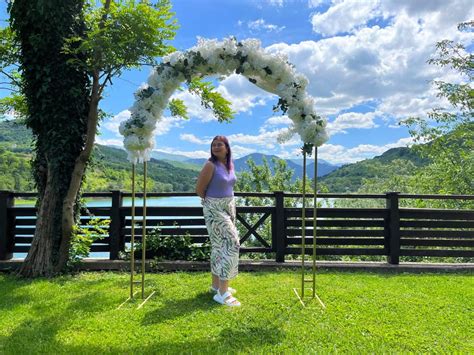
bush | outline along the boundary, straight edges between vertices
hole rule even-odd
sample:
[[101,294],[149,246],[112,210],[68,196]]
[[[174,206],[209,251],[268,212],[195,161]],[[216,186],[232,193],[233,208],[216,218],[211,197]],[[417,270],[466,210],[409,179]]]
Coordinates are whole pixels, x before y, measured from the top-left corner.
[[73,267],[79,263],[81,259],[89,256],[91,245],[96,241],[104,238],[108,234],[108,230],[110,223],[110,219],[103,219],[96,217],[92,217],[86,225],[74,225],[69,254],[68,266]]
[[[146,258],[149,259],[153,258],[157,260],[174,260],[197,261],[210,261],[210,243],[206,242],[201,245],[196,245],[189,234],[173,236],[162,236],[159,228],[155,228],[152,232],[147,235],[146,244]],[[137,242],[135,249],[135,257],[141,257],[142,249],[142,244]]]

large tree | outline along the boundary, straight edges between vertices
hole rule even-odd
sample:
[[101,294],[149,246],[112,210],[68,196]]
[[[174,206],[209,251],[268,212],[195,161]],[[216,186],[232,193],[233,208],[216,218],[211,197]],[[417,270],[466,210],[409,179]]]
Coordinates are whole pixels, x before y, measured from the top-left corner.
[[106,85],[123,70],[145,63],[154,63],[155,57],[163,55],[173,50],[166,42],[174,37],[175,26],[169,3],[165,1],[153,6],[145,2],[123,1],[105,1],[98,5],[76,0],[16,0],[10,5],[11,25],[19,45],[19,62],[23,80],[21,88],[27,103],[26,125],[32,130],[35,143],[35,158],[33,166],[38,193],[38,215],[35,235],[28,255],[20,271],[23,276],[30,277],[43,275],[50,276],[63,270],[68,259],[72,231],[78,206],[77,202],[85,170],[93,148],[99,117],[99,103]]
[[38,210],[36,230],[30,251],[21,271],[24,276],[50,275],[59,270],[62,262],[60,252],[65,241],[62,237],[64,206],[76,160],[84,150],[87,128],[89,79],[85,71],[67,63],[69,56],[63,53],[64,39],[71,36],[82,36],[85,29],[80,18],[82,3],[77,1],[20,1],[14,2],[11,8],[12,27],[15,31],[20,47],[19,60],[23,79],[21,89],[25,99],[27,108],[26,123],[33,133],[35,141],[35,158],[33,162],[34,176],[38,191]]

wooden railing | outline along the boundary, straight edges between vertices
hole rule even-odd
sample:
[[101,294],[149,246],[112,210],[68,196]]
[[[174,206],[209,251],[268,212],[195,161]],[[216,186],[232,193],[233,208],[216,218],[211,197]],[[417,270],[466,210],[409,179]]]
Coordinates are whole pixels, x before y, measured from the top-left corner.
[[[385,256],[390,264],[398,264],[401,256],[452,257],[474,257],[474,210],[399,208],[399,199],[429,199],[474,200],[472,195],[447,196],[429,195],[410,195],[391,192],[386,194],[319,194],[318,197],[326,199],[372,199],[385,201],[385,208],[335,208],[323,207],[317,209],[317,254],[323,256],[340,255]],[[236,197],[257,197],[271,199],[273,206],[237,206],[237,218],[241,231],[241,253],[274,253],[276,261],[283,262],[286,255],[301,253],[302,233],[301,227],[302,209],[285,207],[285,199],[301,198],[302,195],[278,191],[271,193],[236,193]],[[15,198],[35,198],[35,194],[0,191],[0,260],[12,259],[14,253],[27,253],[34,235],[36,220],[36,207],[15,206]],[[108,198],[111,202],[109,207],[88,207],[87,212],[98,218],[111,219],[107,236],[92,245],[91,252],[109,252],[110,259],[117,259],[131,238],[131,207],[123,206],[123,199],[132,195],[118,190],[107,193],[85,193],[84,198]],[[194,243],[205,243],[208,238],[201,207],[154,207],[147,207],[147,233],[158,226],[161,236],[189,235]],[[305,242],[308,247],[306,253],[311,255],[313,209],[308,207],[306,214]],[[162,197],[195,196],[191,193],[148,193],[147,198]],[[85,225],[91,216],[84,210],[81,216],[81,224]],[[269,223],[270,235],[262,235],[262,226]],[[142,233],[141,227],[135,227],[136,239],[140,240]],[[142,207],[136,207],[136,216],[142,216]],[[246,216],[255,216],[251,224]]]

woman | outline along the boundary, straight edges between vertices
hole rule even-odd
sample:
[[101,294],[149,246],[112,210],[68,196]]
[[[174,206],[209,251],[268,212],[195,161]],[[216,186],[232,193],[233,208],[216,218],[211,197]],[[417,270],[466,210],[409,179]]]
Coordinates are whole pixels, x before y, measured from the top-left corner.
[[202,198],[203,212],[211,243],[211,266],[212,282],[211,291],[216,293],[213,298],[216,302],[228,306],[240,306],[240,302],[232,295],[236,291],[229,287],[229,281],[237,276],[240,243],[235,225],[236,214],[233,187],[236,181],[230,146],[226,136],[215,136],[211,144],[211,156],[204,166],[197,180],[196,193]]

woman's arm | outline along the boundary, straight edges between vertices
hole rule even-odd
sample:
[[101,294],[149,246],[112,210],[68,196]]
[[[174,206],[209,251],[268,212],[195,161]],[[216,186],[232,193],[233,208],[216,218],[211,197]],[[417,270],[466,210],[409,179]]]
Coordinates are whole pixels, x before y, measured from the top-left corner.
[[207,187],[212,178],[214,171],[214,165],[212,162],[208,161],[204,166],[199,175],[197,180],[196,187],[196,192],[201,198],[205,198],[205,193],[207,189]]

